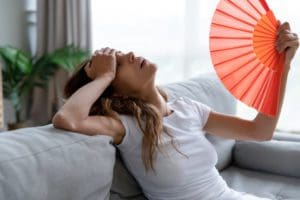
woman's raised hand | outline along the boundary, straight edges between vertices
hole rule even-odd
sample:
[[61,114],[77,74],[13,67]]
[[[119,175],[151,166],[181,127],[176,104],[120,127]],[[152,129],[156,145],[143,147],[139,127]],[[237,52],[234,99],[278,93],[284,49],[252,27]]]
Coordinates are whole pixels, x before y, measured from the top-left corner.
[[117,63],[116,56],[116,51],[117,50],[106,47],[96,51],[95,52],[91,59],[91,61],[85,68],[85,70],[89,78],[93,80],[99,77],[108,76],[113,79],[115,78],[116,72],[116,67]]
[[288,22],[284,22],[286,23],[280,24],[278,31],[278,37],[276,45],[277,50],[281,53],[285,51],[285,56],[286,54],[285,61],[285,65],[288,66],[290,65],[292,60],[294,57],[297,50],[299,46],[299,39],[297,35],[297,34],[292,32],[290,26]]

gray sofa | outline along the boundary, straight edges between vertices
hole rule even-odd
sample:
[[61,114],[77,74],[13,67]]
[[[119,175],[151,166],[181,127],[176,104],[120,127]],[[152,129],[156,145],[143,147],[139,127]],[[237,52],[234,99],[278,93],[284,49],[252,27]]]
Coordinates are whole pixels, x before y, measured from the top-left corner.
[[[124,166],[118,152],[112,143],[112,137],[100,135],[94,136],[88,136],[74,132],[65,131],[53,128],[52,124],[44,126],[27,128],[9,132],[0,133],[0,199],[11,200],[89,200],[146,200],[139,186]],[[273,141],[261,142],[235,141],[212,136],[207,134],[208,138],[215,147],[218,154],[218,162],[216,166],[230,187],[240,191],[248,192],[263,197],[274,199],[300,199],[300,136],[287,134],[275,134]],[[236,114],[236,100],[227,92],[218,79],[215,74],[204,74],[186,81],[161,86],[168,92],[170,99],[186,96],[211,106],[213,110],[229,114]]]

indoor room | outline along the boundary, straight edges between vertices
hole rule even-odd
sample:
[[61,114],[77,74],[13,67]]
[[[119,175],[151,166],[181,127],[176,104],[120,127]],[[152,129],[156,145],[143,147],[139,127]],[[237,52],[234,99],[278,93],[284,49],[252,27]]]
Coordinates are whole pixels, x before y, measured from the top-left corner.
[[0,0],[0,200],[280,200],[300,200],[300,116],[300,56],[299,52],[300,16],[300,2],[293,0],[278,1],[273,0],[72,0]]

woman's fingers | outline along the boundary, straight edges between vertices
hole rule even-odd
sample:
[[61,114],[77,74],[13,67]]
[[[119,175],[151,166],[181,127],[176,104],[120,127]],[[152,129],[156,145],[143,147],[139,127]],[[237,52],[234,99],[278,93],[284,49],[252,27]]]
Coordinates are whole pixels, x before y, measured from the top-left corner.
[[285,65],[289,66],[290,65],[292,60],[294,57],[297,50],[299,46],[299,39],[297,34],[292,32],[290,26],[291,25],[287,22],[286,22],[282,24],[279,23],[279,27],[277,33],[278,37],[277,38],[276,44],[276,48],[279,53],[281,53],[285,52]]
[[290,31],[291,30],[290,25],[288,22],[286,22],[280,25],[278,30],[277,33],[279,35],[281,31],[285,30],[289,30]]
[[286,33],[279,35],[279,36],[276,43],[278,44],[276,45],[278,45],[286,41],[290,41],[295,39],[298,38],[294,35],[296,34],[290,33]]
[[116,50],[112,48],[106,47],[107,48],[103,48],[99,51],[96,51],[96,53],[110,54],[114,54],[116,51]]
[[108,54],[110,49],[107,47],[105,48],[104,48],[103,52],[104,54]]
[[110,49],[109,54],[113,54],[114,55],[116,51],[115,49]]
[[293,39],[295,40],[287,41],[283,43],[282,44],[278,49],[279,53],[282,53],[286,48],[293,47],[297,48],[299,46],[299,42],[298,39]]
[[[102,53],[106,54],[110,54],[114,52],[116,52],[116,49],[107,47],[103,48],[99,49],[101,50],[96,50],[94,53],[94,55]],[[120,51],[118,51],[118,52],[122,52]]]
[[101,50],[96,50],[94,53],[94,55],[101,53],[103,53],[104,49],[104,48],[99,49]]
[[290,31],[290,27],[288,23],[285,23],[279,28],[278,32],[279,34],[276,43],[276,48],[280,53],[284,51],[287,47],[297,47],[298,43],[298,38],[297,34],[293,33]]

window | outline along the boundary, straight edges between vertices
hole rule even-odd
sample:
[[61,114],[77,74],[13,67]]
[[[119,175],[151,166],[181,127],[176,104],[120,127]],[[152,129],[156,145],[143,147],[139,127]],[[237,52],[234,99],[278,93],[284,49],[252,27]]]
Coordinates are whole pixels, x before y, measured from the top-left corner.
[[115,48],[125,52],[131,51],[152,61],[158,65],[157,79],[157,83],[161,84],[185,79],[200,73],[200,72],[213,70],[211,66],[210,56],[207,50],[208,43],[209,23],[212,14],[217,1],[215,0],[210,3],[206,1],[191,0],[187,1],[183,0],[142,0],[134,0],[126,1],[116,0],[104,1],[92,0],[92,19],[93,49],[101,48],[107,46]]
[[[216,6],[219,0],[213,0],[209,1],[203,0],[133,0],[128,1],[114,0],[106,1],[92,0],[92,32],[93,50],[108,46],[125,52],[132,51],[138,56],[142,56],[154,62],[158,65],[157,78],[158,85],[190,78],[204,72],[214,72],[210,59],[208,42],[210,22]],[[288,130],[300,130],[298,112],[300,112],[300,68],[299,53],[295,59],[289,77],[288,86],[280,120],[277,128]],[[278,18],[290,22],[294,32],[300,33],[300,23],[297,24],[300,14],[297,9],[299,2],[292,0],[281,1],[273,0],[269,0],[268,2]],[[257,112],[242,103],[238,103],[238,115],[247,118],[251,119],[255,116]]]
[[37,44],[37,18],[36,14],[37,8],[37,0],[27,0],[23,2],[24,4],[24,8],[26,15],[27,28],[26,31],[28,37],[29,47],[31,54],[34,55],[36,54]]

